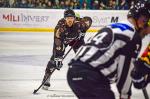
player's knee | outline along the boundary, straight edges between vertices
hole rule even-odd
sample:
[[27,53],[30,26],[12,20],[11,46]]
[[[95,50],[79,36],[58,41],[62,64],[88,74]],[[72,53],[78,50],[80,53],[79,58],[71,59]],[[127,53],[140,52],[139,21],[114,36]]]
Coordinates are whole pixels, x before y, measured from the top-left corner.
[[54,64],[53,60],[50,60],[47,65],[46,70],[46,72],[50,72],[51,68],[54,68]]

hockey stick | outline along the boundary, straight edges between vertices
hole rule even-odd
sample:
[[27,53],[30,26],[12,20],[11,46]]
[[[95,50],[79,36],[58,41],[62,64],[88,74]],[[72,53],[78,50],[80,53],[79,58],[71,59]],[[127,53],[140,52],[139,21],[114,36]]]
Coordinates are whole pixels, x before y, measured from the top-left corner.
[[142,89],[143,94],[145,98],[145,99],[149,99],[149,96],[145,87],[144,89]]
[[[47,80],[56,69],[54,67],[52,71],[47,77],[38,88],[33,91],[33,94],[37,94],[35,93],[44,85]],[[75,40],[77,41],[72,45],[74,46],[71,46],[71,47],[64,56],[63,59],[63,61],[66,57],[76,44],[80,38],[79,37]]]

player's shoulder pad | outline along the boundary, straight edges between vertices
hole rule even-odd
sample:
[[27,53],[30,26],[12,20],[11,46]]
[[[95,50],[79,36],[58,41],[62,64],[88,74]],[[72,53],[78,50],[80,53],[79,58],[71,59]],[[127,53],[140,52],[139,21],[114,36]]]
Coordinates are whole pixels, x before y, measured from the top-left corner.
[[58,24],[64,24],[66,22],[64,18],[61,18],[58,22]]
[[123,35],[128,37],[129,39],[130,37],[130,41],[132,39],[135,33],[135,30],[133,26],[129,24],[123,23],[114,23],[112,24],[111,24],[107,27],[111,27],[113,32],[113,33]]
[[82,18],[83,20],[87,21],[91,21],[92,23],[92,18],[87,16],[86,16]]
[[84,17],[80,20],[84,22],[86,22],[84,23],[89,22],[91,25],[92,23],[92,18],[87,16]]

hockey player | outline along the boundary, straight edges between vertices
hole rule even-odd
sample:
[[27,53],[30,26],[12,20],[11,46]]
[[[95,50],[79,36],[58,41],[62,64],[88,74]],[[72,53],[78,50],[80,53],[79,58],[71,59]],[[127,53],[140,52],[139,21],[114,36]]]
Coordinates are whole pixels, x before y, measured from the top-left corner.
[[[75,13],[72,9],[68,9],[64,11],[64,18],[63,18],[60,20],[55,28],[54,33],[54,41],[53,50],[53,54],[50,60],[47,65],[44,76],[43,81],[46,79],[49,74],[52,74],[52,71],[55,69],[59,70],[62,66],[62,61],[65,50],[65,49],[69,44],[69,46],[73,46],[73,51],[76,52],[80,46],[84,44],[84,37],[85,33],[90,27],[92,23],[92,21],[90,17],[76,18]],[[48,89],[50,86],[50,76],[49,78],[46,82],[42,88],[44,89]],[[74,46],[75,41],[76,43]]]
[[148,46],[140,58],[138,58],[135,62],[135,66],[131,73],[132,80],[135,87],[136,88],[141,89],[145,88],[148,84],[149,82],[150,84],[150,42]]
[[144,35],[148,34],[146,31],[147,27],[150,27],[148,23],[150,20],[150,3],[143,1],[139,1],[134,5],[133,5],[129,11],[127,21],[118,23],[111,24],[101,29],[95,36],[88,40],[88,42],[81,47],[80,48],[76,54],[75,58],[73,58],[69,64],[69,67],[67,75],[67,80],[70,87],[75,94],[79,99],[115,99],[115,98],[114,94],[110,87],[110,84],[116,82],[116,85],[118,90],[120,94],[119,98],[122,99],[130,99],[131,93],[131,76],[130,78],[131,71],[134,67],[133,62],[137,56],[141,48],[141,42]]

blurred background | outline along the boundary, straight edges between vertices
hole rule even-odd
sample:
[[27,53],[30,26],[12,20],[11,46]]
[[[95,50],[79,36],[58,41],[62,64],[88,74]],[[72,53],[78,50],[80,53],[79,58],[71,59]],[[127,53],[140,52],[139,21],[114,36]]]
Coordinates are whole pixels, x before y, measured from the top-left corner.
[[134,5],[135,0],[0,0],[0,7],[3,8],[36,8],[40,9],[38,8],[45,9],[64,9],[69,8],[76,9],[80,9],[84,10],[82,9],[99,10],[128,10],[133,3]]

